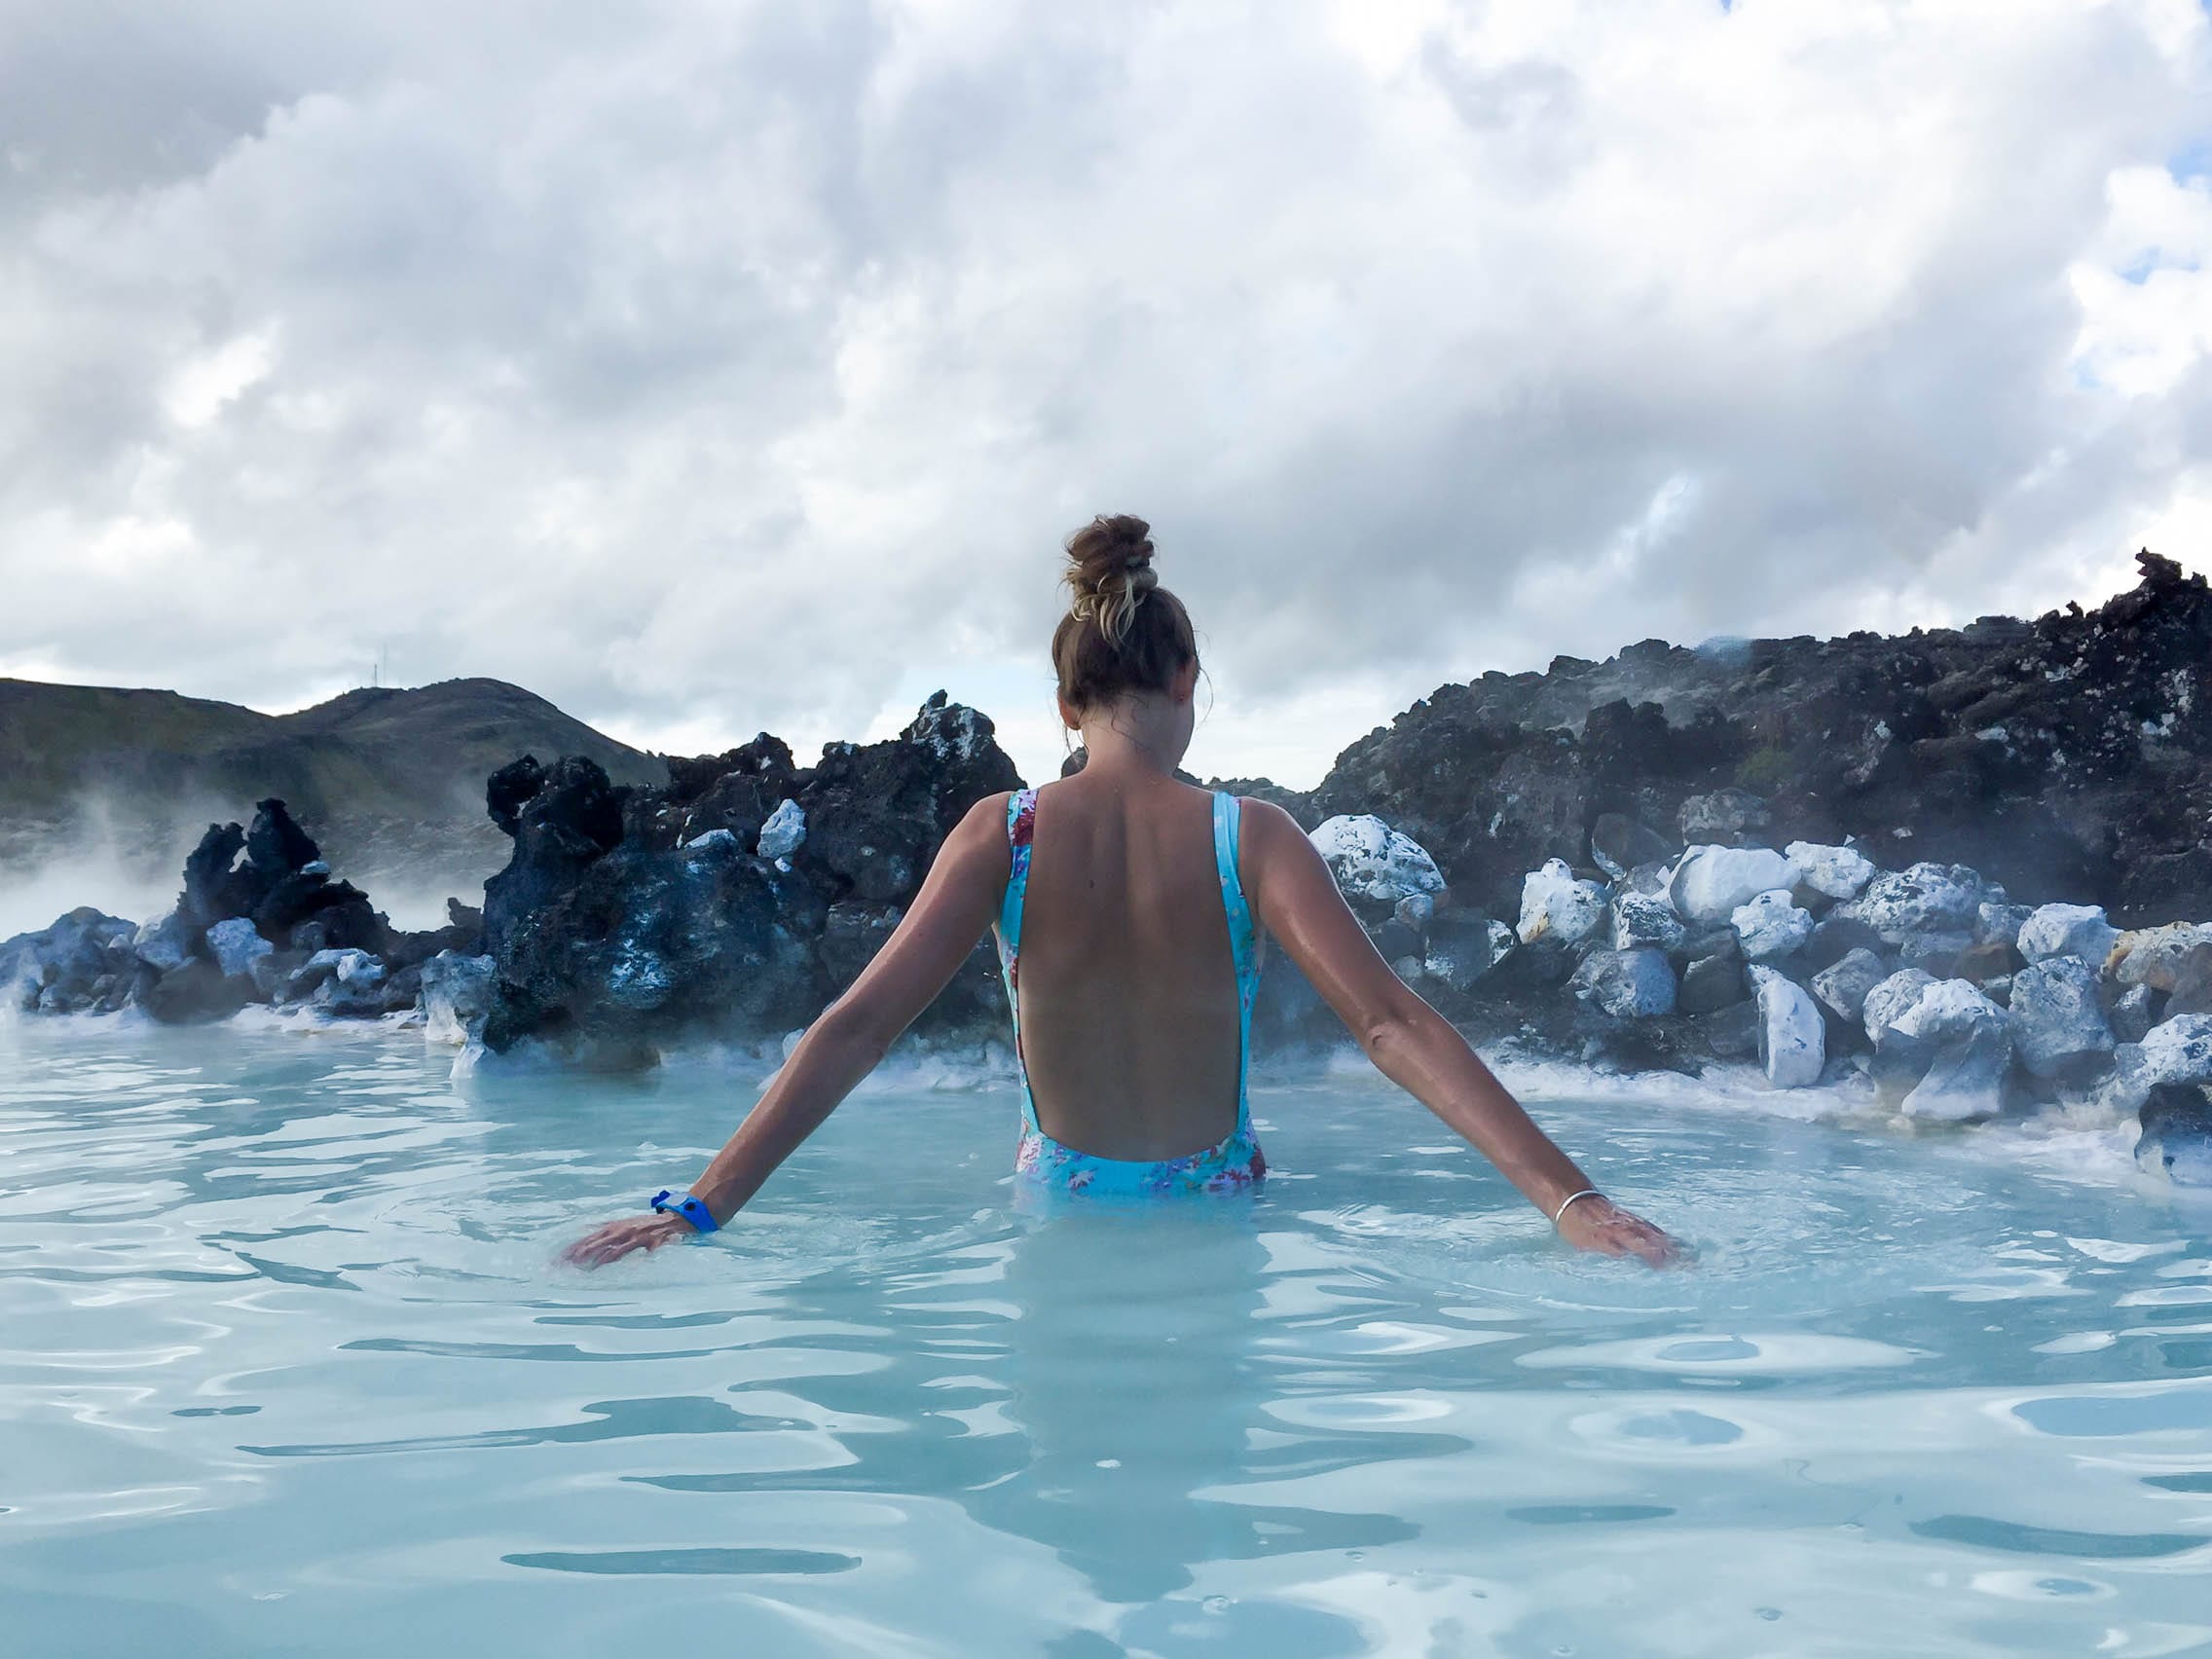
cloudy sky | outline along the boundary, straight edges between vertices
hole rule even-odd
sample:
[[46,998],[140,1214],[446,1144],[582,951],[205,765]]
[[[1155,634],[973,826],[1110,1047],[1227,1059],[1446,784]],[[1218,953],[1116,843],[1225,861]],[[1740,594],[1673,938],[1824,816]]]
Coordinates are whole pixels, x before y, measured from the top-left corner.
[[2200,0],[1259,0],[1237,4],[782,3],[0,0],[0,675],[175,687],[278,711],[364,682],[381,652],[398,683],[484,674],[523,682],[629,740],[690,753],[775,728],[800,744],[890,731],[938,684],[990,712],[1032,777],[1057,764],[1047,658],[1060,536],[1096,509],[1142,512],[1201,628],[1214,699],[1191,764],[1311,783],[1339,747],[1443,681],[1664,638],[1902,626],[2102,597],[2141,542],[2212,564],[2212,24]]

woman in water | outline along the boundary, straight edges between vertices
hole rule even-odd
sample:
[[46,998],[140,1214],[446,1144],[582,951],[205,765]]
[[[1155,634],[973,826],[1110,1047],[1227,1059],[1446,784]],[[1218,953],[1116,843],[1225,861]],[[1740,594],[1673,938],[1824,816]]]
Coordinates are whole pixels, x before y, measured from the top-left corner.
[[1015,1178],[1067,1190],[1096,1192],[1223,1191],[1250,1186],[1266,1171],[1245,1099],[1250,1019],[1264,928],[1296,962],[1382,1071],[1480,1150],[1577,1247],[1665,1265],[1679,1252],[1665,1233],[1610,1202],[1537,1126],[1451,1024],[1395,976],[1363,932],[1309,837],[1281,808],[1181,783],[1175,771],[1192,738],[1198,659],[1186,608],[1157,581],[1146,522],[1119,515],[1095,520],[1069,539],[1071,606],[1052,638],[1061,719],[1084,737],[1084,769],[1046,787],[979,799],[943,842],[910,909],[865,971],[809,1027],[743,1124],[684,1195],[658,1194],[650,1215],[608,1223],[570,1247],[564,1258],[587,1267],[719,1227],[814,1130],[953,977],[987,929],[995,929],[1014,1020],[1024,1115]]

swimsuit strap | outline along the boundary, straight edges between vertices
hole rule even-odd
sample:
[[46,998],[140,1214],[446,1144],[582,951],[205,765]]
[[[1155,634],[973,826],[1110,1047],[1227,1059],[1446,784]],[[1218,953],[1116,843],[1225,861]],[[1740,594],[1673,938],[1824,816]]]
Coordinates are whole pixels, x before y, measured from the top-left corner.
[[1249,1116],[1246,1085],[1249,1063],[1251,1019],[1259,980],[1263,946],[1242,888],[1237,866],[1240,836],[1240,800],[1234,793],[1216,791],[1211,797],[1216,861],[1236,976],[1239,1007],[1239,1064],[1237,1130],[1248,1128]]
[[1002,977],[1008,994],[1025,1124],[1031,1131],[1041,1133],[1021,1045],[1017,992],[1018,959],[1024,903],[1033,846],[1037,789],[1027,788],[1014,793],[1009,799],[1007,824],[1010,848],[1010,875],[1001,907],[998,928]]

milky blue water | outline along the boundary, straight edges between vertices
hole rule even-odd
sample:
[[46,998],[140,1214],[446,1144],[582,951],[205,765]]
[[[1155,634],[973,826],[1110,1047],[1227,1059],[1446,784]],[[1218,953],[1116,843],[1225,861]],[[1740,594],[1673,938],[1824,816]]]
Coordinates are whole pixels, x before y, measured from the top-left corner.
[[2137,1183],[2111,1129],[1918,1139],[1677,1088],[1540,1099],[1537,1112],[1606,1186],[1698,1242],[1702,1266],[1674,1275],[1578,1256],[1413,1102],[1348,1073],[1262,1086],[1255,1104],[1275,1173],[1259,1198],[1022,1210],[1006,1182],[1016,1106],[1004,1084],[941,1089],[910,1071],[856,1095],[722,1236],[584,1273],[552,1260],[569,1237],[695,1172],[751,1099],[756,1074],[701,1063],[640,1082],[449,1075],[452,1055],[404,1033],[165,1032],[82,1022],[0,1032],[0,1654],[608,1654],[654,1648],[767,1654],[2159,1654],[2212,1651],[2212,1217]]

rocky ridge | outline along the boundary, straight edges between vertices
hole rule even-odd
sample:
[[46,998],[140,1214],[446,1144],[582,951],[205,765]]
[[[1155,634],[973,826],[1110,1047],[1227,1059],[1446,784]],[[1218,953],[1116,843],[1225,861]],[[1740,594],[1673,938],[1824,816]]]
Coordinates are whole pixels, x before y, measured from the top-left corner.
[[[2145,554],[2143,586],[2098,609],[1935,634],[1711,647],[1636,646],[1609,661],[1447,687],[1349,750],[1316,792],[1245,786],[1302,819],[1382,957],[1470,1036],[1625,1071],[1754,1064],[1777,1088],[1862,1077],[1878,1103],[1907,1119],[1958,1122],[2052,1107],[2138,1120],[2146,1167],[2212,1183],[2212,925],[2162,918],[2210,914],[2212,737],[2203,695],[2212,613],[2203,579]],[[805,1021],[853,977],[904,912],[944,835],[977,798],[1020,785],[986,718],[937,694],[895,740],[830,746],[806,768],[767,733],[724,755],[670,761],[666,786],[616,783],[587,756],[514,759],[490,777],[487,812],[511,848],[478,913],[455,902],[449,929],[402,935],[329,868],[279,800],[263,800],[250,827],[212,826],[189,861],[178,905],[143,927],[84,910],[0,946],[0,978],[37,1013],[141,1009],[157,1019],[210,1018],[255,1001],[316,1017],[394,1016],[490,1052],[545,1051],[573,1064],[630,1067],[691,1038],[772,1040]],[[1343,1041],[1334,1018],[1278,951],[1264,978],[1254,1036],[1264,1050]],[[919,1027],[926,1040],[999,1042],[1005,1004],[985,943]]]

